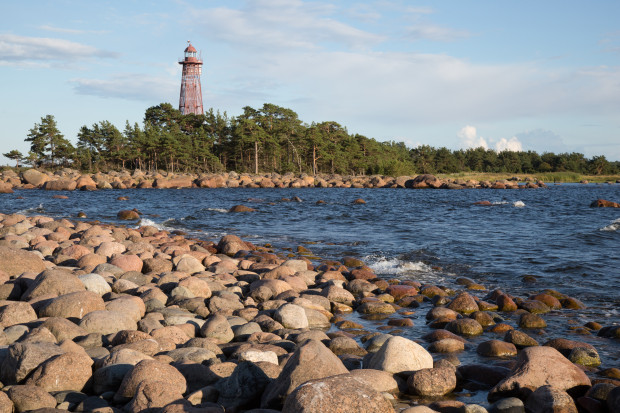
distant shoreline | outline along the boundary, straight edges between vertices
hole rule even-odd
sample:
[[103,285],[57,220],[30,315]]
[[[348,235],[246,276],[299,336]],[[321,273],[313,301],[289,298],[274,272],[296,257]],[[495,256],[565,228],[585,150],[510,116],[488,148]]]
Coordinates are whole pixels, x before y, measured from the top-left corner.
[[131,188],[306,188],[312,187],[325,188],[372,188],[449,189],[481,188],[502,189],[545,188],[547,183],[558,183],[579,182],[586,184],[591,182],[612,184],[620,182],[620,176],[585,176],[569,173],[558,173],[538,175],[525,175],[466,173],[436,176],[431,174],[393,177],[381,175],[359,176],[349,176],[334,174],[311,175],[289,173],[285,174],[267,173],[263,174],[214,173],[208,174],[131,171],[127,170],[88,174],[75,170],[66,168],[55,172],[26,169],[18,172],[13,169],[6,169],[0,173],[0,192],[10,192],[16,189],[74,190],[126,189]]

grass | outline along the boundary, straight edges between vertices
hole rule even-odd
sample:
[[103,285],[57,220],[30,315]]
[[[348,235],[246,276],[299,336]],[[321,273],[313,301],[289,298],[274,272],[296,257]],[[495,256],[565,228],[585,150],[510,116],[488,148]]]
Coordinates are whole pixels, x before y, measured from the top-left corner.
[[551,183],[555,182],[562,183],[569,183],[580,182],[586,180],[590,182],[600,183],[609,181],[614,182],[620,179],[620,175],[584,175],[573,172],[554,172],[527,174],[499,173],[461,172],[450,174],[437,174],[441,178],[447,178],[467,180],[486,181],[506,180],[514,177],[518,177],[520,181],[524,181],[528,178],[534,181],[541,181]]

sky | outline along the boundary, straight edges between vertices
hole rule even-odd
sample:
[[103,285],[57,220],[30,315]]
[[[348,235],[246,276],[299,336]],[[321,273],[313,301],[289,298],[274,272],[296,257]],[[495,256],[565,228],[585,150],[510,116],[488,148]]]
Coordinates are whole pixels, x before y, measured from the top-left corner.
[[[304,123],[336,121],[352,132],[382,141],[403,141],[410,147],[425,145],[455,149],[483,146],[495,150],[533,150],[539,152],[580,152],[589,157],[603,155],[610,161],[620,160],[620,4],[617,0],[578,1],[574,0],[524,0],[517,2],[490,0],[408,1],[404,0],[348,1],[270,0],[162,0],[158,1],[0,0],[0,154],[16,149],[28,153],[27,133],[48,114],[54,115],[61,133],[75,144],[80,127],[108,120],[123,131],[126,122],[142,124],[146,109],[167,101],[178,108],[181,73],[180,60],[188,40],[198,49],[204,62],[202,79],[203,105],[237,117],[245,106],[260,108],[266,102],[294,110]],[[0,165],[14,162],[0,156]]]

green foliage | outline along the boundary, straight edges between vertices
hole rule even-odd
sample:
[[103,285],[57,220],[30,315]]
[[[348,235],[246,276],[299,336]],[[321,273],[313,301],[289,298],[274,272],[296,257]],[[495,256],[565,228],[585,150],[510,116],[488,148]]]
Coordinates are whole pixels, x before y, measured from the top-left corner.
[[19,168],[19,163],[23,158],[23,156],[21,152],[17,150],[12,150],[8,152],[3,154],[6,158],[17,161],[16,162],[16,168]]
[[57,166],[71,164],[88,171],[109,170],[122,168],[194,172],[215,172],[230,171],[260,173],[289,173],[368,175],[373,174],[394,176],[413,175],[422,173],[451,174],[466,172],[517,174],[551,174],[544,176],[565,178],[563,174],[591,174],[601,176],[620,173],[620,162],[609,162],[603,155],[588,159],[580,153],[549,153],[497,151],[480,147],[454,151],[444,147],[436,148],[426,145],[409,148],[402,142],[382,142],[358,134],[350,135],[345,127],[334,121],[304,124],[293,110],[267,103],[260,108],[244,107],[242,115],[231,117],[212,108],[201,115],[184,115],[167,102],[146,109],[143,125],[126,123],[122,133],[107,120],[79,129],[77,150],[59,133],[53,117],[48,115],[30,131],[26,140],[31,143],[29,154],[25,157],[15,151],[3,155],[17,161],[21,160],[34,166]]
[[41,118],[41,123],[35,123],[35,125],[29,132],[28,137],[24,140],[31,143],[29,154],[25,161],[37,167],[45,166],[53,169],[58,166],[69,166],[75,155],[75,149],[69,141],[65,139],[58,129],[54,118],[51,114]]

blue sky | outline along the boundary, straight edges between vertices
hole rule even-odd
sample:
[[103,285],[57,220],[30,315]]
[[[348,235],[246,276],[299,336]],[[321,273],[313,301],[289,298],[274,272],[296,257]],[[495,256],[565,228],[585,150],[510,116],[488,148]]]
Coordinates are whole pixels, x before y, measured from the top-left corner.
[[[620,161],[620,3],[616,0],[584,1],[400,1],[396,0],[354,1],[257,0],[253,1],[178,0],[160,1],[85,1],[69,0],[12,2],[0,0],[0,154],[16,148],[26,154],[29,148],[24,140],[30,128],[45,115],[54,114],[61,132],[75,144],[78,128],[107,119],[122,130],[126,121],[142,123],[146,108],[166,101],[177,107],[181,74],[178,62],[189,39],[202,54],[204,65],[202,81],[204,105],[237,116],[245,105],[256,107],[268,102],[295,110],[304,122],[338,121],[350,131],[383,141],[403,141],[411,147],[422,144],[453,149],[480,146],[496,149],[578,152]],[[0,156],[0,165],[10,162]]]

